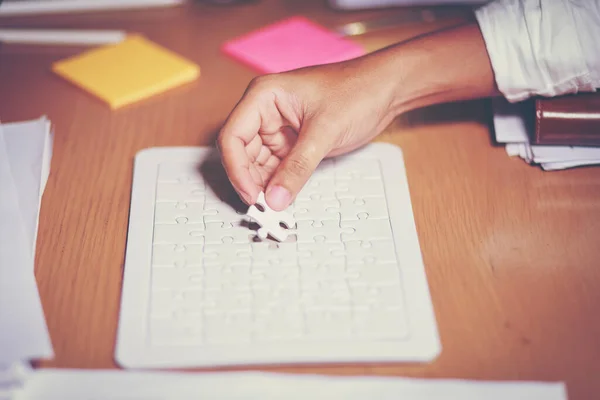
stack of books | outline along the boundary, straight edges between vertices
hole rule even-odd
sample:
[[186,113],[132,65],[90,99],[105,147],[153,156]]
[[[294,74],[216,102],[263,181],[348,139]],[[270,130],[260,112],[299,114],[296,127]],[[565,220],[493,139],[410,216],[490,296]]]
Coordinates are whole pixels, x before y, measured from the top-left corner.
[[511,156],[518,156],[530,164],[540,166],[545,170],[556,170],[600,164],[600,93],[592,92],[561,96],[550,98],[536,98],[520,103],[509,103],[501,98],[493,99],[493,122],[496,141],[505,145],[507,153]]

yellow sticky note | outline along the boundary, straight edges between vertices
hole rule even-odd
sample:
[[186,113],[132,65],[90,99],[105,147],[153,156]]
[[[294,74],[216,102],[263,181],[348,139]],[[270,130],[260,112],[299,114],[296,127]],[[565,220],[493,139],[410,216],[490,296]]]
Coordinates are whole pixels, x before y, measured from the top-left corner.
[[200,75],[200,69],[197,65],[174,53],[140,36],[131,36],[122,42],[93,49],[68,59],[57,62],[53,65],[53,71],[68,80],[104,100],[113,109],[132,103],[194,80]]

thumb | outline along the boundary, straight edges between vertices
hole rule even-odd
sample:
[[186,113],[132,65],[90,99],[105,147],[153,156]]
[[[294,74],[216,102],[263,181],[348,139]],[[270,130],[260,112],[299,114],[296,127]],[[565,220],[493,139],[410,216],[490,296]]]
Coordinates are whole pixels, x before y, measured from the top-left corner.
[[318,123],[312,123],[307,126],[303,126],[296,143],[290,152],[279,165],[268,184],[265,194],[265,198],[268,206],[277,211],[283,210],[289,206],[292,201],[300,191],[322,160],[329,152],[331,146],[329,142],[327,132],[332,132]]

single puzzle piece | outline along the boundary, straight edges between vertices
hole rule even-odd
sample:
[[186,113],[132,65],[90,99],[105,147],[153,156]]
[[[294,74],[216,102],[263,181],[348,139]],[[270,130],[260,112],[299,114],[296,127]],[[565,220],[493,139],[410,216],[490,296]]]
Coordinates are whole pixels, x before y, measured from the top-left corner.
[[298,249],[298,262],[300,266],[309,265],[313,265],[319,262],[319,260],[327,260],[332,263],[341,264],[345,263],[344,245],[341,243],[327,243],[324,236],[318,236],[313,238],[315,242],[298,243],[297,247]]
[[202,244],[188,244],[184,245],[166,244],[156,244],[153,246],[152,261],[152,266],[168,266],[177,267],[198,266],[202,266],[203,248]]
[[204,244],[204,232],[205,228],[204,224],[159,224],[154,226],[154,237],[153,244],[177,244],[181,245],[190,244]]
[[251,285],[256,279],[251,273],[251,267],[248,262],[244,265],[238,264],[226,266],[216,265],[208,265],[204,266],[205,273],[204,288],[206,290],[219,290],[223,291],[234,290],[250,290]]
[[365,179],[381,179],[381,169],[379,160],[373,159],[355,159],[351,157],[347,157],[341,156],[336,161],[335,176],[336,180]]
[[[248,308],[238,309],[234,312],[229,311],[237,304],[246,304],[248,303],[244,297],[239,296],[235,299],[239,303],[234,303],[231,298],[226,299],[226,302],[220,304],[215,308],[214,313],[206,315],[205,336],[205,341],[207,345],[217,345],[221,346],[228,345],[250,345],[252,338],[252,328],[253,316]],[[225,311],[225,317],[222,315]]]
[[336,199],[351,198],[353,199],[371,197],[385,197],[385,191],[382,179],[370,179],[356,178],[358,179],[338,180],[336,181],[335,192]]
[[376,264],[397,263],[397,258],[396,251],[394,242],[391,240],[357,241],[346,241],[342,250],[337,249],[332,251],[332,255],[339,257],[345,257],[346,261],[345,262],[350,265],[357,264]]
[[376,197],[352,198],[351,197],[338,199],[339,207],[332,206],[326,209],[327,213],[339,213],[340,217],[342,221],[351,220],[358,220],[360,214],[367,214],[366,219],[389,219],[388,209],[385,197]]
[[[352,337],[352,315],[350,309],[339,309],[338,305],[333,310],[309,309],[306,313],[306,329],[309,333],[310,340],[332,340],[334,341],[347,339]],[[336,304],[334,301],[330,303]]]
[[195,163],[185,162],[169,162],[159,164],[157,182],[166,183],[203,183],[203,178],[200,172],[200,166]]
[[155,206],[155,224],[203,224],[205,217],[209,217],[216,216],[218,210],[205,209],[203,202],[157,202]]
[[294,203],[292,212],[296,221],[303,221],[307,220],[312,221],[335,220],[339,220],[340,217],[337,211],[341,206],[339,201],[334,199],[335,200],[296,200]]
[[243,243],[234,243],[233,238],[231,237],[223,237],[221,243],[217,244],[206,244],[204,248],[204,253],[207,258],[204,261],[204,265],[220,265],[224,266],[239,265],[250,265],[252,253],[251,252],[252,248],[249,242]]
[[357,309],[368,310],[372,311],[377,310],[397,310],[404,307],[403,293],[399,290],[397,285],[371,286],[364,285],[360,280],[357,280],[357,285],[349,285],[349,288],[352,294],[353,302]]
[[267,312],[259,313],[255,314],[253,329],[253,341],[258,344],[267,343],[287,343],[291,340],[297,340],[303,338],[305,329],[304,314],[289,306],[284,309],[276,307],[270,307],[266,308]]
[[250,206],[246,215],[262,227],[258,231],[258,237],[263,240],[270,236],[283,243],[287,238],[290,232],[289,229],[295,227],[295,221],[292,215],[291,215],[285,211],[274,211],[268,206],[263,192],[260,191],[256,204]]
[[232,243],[248,244],[252,235],[248,228],[239,222],[234,224],[219,222],[205,223],[205,233],[204,231],[205,244],[219,244],[223,242],[224,238],[231,238]]
[[162,182],[158,182],[156,190],[156,202],[169,202],[178,203],[201,202],[205,202],[206,192],[205,185],[201,182],[176,183]]
[[[150,334],[150,340],[153,345],[160,346],[198,346],[204,344],[204,325],[201,318],[195,316],[192,318],[176,318],[172,317],[168,318],[160,318],[154,317],[149,320]],[[185,312],[179,311],[176,313],[181,316],[191,315]]]
[[178,268],[158,267],[156,266],[152,268],[152,290],[154,291],[175,288],[182,290],[186,290],[201,289],[203,285],[204,272],[202,267]]
[[325,221],[298,221],[296,230],[297,240],[298,243],[313,243],[316,241],[322,241],[328,243],[340,243],[342,238],[341,236],[343,233],[352,235],[353,231],[350,226],[349,228],[340,227],[340,222],[335,220],[327,220]]
[[319,260],[319,263],[303,265],[301,269],[301,283],[303,287],[311,283],[319,284],[325,281],[343,282],[346,278],[347,273],[346,271],[345,264],[329,260]]
[[[364,218],[353,221],[342,221],[340,225],[346,230],[342,234],[342,240],[345,242],[352,241],[369,242],[381,240],[389,240],[393,239],[391,226],[388,219],[366,219],[364,215],[360,215]],[[348,232],[349,229],[352,232]]]
[[373,305],[370,309],[357,311],[353,315],[353,324],[354,336],[360,338],[370,340],[400,340],[405,338],[410,334],[409,325],[406,319],[406,313],[397,311],[403,307],[398,307],[394,309],[390,308],[381,308]]
[[226,289],[219,291],[205,291],[204,301],[208,304],[211,304],[212,312],[221,314],[221,318],[226,317],[227,314],[231,313],[235,313],[243,310],[250,311],[252,298],[252,294],[250,291],[246,290],[241,291],[233,289],[233,290]]
[[260,270],[260,267],[270,265],[289,266],[293,266],[297,265],[298,251],[295,243],[276,243],[260,242],[258,243],[252,243],[252,266],[255,271]]
[[[317,311],[325,311],[335,309],[340,310],[346,310],[350,311],[352,306],[351,290],[347,287],[342,277],[341,280],[326,280],[319,282],[319,286],[308,280],[303,280],[301,284],[303,288],[302,299],[303,306],[306,312]],[[330,271],[322,271],[331,274],[336,272]]]
[[311,178],[303,187],[296,197],[296,201],[328,201],[335,200],[336,198],[335,180],[331,178],[315,179]]
[[228,205],[220,203],[212,203],[210,202],[205,204],[204,208],[208,211],[213,211],[212,213],[208,213],[204,216],[204,220],[205,224],[218,222],[220,223],[232,225],[239,224],[245,217],[243,213],[237,211],[233,208]]
[[[265,310],[279,308],[288,306],[298,301],[300,290],[297,288],[289,290],[281,290],[273,291],[268,287],[263,290],[253,290],[253,307],[258,310]],[[284,305],[283,303],[289,303]]]
[[179,310],[190,311],[196,311],[201,308],[203,296],[203,290],[184,290],[170,288],[153,291],[151,292],[150,299],[150,317],[160,317],[164,318],[173,317]]
[[296,197],[296,201],[326,201],[335,200],[335,177],[331,174],[325,174],[320,176],[312,175],[304,185]]
[[356,286],[392,286],[397,287],[400,279],[400,272],[396,264],[367,264],[355,272],[358,272],[358,277],[349,283],[349,286],[355,287]]

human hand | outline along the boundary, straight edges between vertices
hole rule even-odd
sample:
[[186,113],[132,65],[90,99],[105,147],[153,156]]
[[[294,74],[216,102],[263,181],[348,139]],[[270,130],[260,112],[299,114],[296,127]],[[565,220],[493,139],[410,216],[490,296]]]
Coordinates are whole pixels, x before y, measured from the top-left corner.
[[386,80],[385,75],[379,74],[372,58],[364,57],[346,62],[306,68],[284,73],[268,75],[253,80],[221,130],[217,143],[225,170],[234,188],[246,204],[253,204],[261,190],[265,192],[266,201],[271,208],[279,211],[288,207],[322,160],[326,157],[339,155],[356,149],[367,143],[381,132],[393,120],[392,105],[393,87]]
[[364,145],[380,133],[398,114],[416,108],[438,103],[499,95],[482,33],[476,23],[468,23],[415,38],[350,61],[300,69],[285,73],[268,75],[253,80],[221,130],[218,141],[224,167],[233,186],[243,200],[250,205],[256,202],[259,191],[264,190],[268,205],[275,210],[283,210],[291,203],[323,158],[343,154]]

